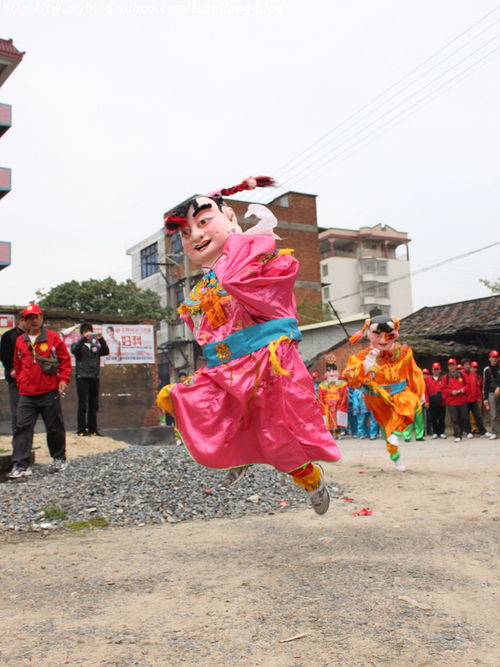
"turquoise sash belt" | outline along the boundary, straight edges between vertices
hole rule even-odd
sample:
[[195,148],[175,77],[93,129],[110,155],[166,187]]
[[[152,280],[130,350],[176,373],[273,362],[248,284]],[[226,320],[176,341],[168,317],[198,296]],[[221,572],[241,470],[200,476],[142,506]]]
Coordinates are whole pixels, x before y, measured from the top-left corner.
[[279,318],[258,324],[239,330],[219,341],[202,346],[202,351],[208,367],[211,368],[256,351],[282,336],[286,336],[291,339],[301,341],[302,335],[298,328],[298,324],[296,318]]
[[[382,388],[386,390],[390,394],[396,394],[401,392],[405,389],[408,381],[404,380],[399,382],[391,384],[385,385],[381,385]],[[363,385],[361,388],[364,393],[372,395],[377,395],[377,393],[370,388]]]

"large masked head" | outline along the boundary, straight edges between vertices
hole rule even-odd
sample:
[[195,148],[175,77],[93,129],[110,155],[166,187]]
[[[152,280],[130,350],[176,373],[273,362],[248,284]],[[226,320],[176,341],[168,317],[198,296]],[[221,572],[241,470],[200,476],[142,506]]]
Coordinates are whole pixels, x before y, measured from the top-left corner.
[[240,230],[235,213],[230,207],[219,204],[216,200],[206,196],[202,196],[192,199],[186,211],[186,223],[181,227],[180,231],[183,247],[190,261],[196,265],[211,268],[221,255],[226,240],[230,233]]
[[257,187],[267,187],[274,184],[274,179],[267,177],[249,177],[236,186],[219,190],[206,196],[202,195],[194,197],[181,205],[172,213],[165,216],[165,226],[167,233],[173,233],[179,231],[184,249],[190,261],[199,266],[211,268],[221,255],[226,240],[230,233],[242,231],[238,224],[236,215],[232,209],[224,203],[222,198],[246,190],[251,190]]
[[350,342],[358,342],[366,331],[372,347],[382,351],[391,351],[399,334],[400,323],[398,319],[389,316],[379,315],[366,320],[362,329],[350,338]]

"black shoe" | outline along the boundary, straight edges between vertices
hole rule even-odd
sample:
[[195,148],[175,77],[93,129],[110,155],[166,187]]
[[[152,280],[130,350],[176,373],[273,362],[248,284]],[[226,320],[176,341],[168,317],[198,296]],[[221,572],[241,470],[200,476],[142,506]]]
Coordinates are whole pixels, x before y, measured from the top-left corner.
[[97,431],[93,432],[91,432],[87,435],[93,436],[106,437],[103,434]]
[[425,441],[425,438],[421,437],[423,438],[417,438],[416,441]]
[[85,430],[83,431],[77,431],[77,436],[89,436],[89,433]]

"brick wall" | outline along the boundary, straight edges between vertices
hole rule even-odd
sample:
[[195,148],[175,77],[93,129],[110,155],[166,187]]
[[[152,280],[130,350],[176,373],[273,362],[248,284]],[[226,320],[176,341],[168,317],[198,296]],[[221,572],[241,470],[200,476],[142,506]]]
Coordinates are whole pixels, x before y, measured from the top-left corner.
[[[98,426],[103,429],[114,428],[134,428],[159,425],[160,412],[154,403],[159,386],[157,364],[113,364],[100,369],[100,407],[98,415]],[[62,311],[48,311],[44,312],[44,324],[46,328],[57,331],[83,321],[89,321],[95,324],[102,322],[120,324],[155,324],[155,322],[105,315],[86,314],[82,316],[76,313],[66,313]],[[76,430],[77,403],[76,386],[73,366],[71,381],[62,403],[66,428],[69,432]],[[10,418],[7,381],[0,381],[0,432],[10,433]],[[0,313],[15,313],[20,309],[0,306]]]

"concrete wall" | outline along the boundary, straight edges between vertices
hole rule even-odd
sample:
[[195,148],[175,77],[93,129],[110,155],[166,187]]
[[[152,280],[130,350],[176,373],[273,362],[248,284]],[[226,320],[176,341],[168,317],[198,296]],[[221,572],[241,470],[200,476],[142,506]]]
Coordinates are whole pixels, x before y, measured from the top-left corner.
[[[346,338],[345,332],[338,323],[333,321],[310,326],[300,327],[303,338],[299,345],[299,351],[303,360],[307,363],[313,360],[317,355],[322,354],[334,345]],[[359,319],[351,320],[344,324],[350,336],[361,328],[366,318],[361,316]]]

